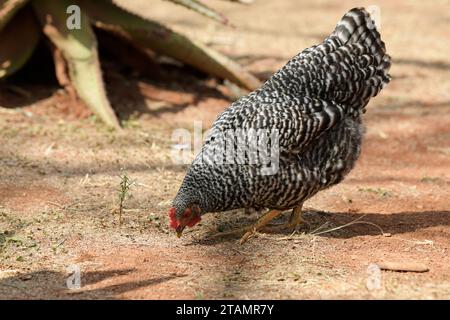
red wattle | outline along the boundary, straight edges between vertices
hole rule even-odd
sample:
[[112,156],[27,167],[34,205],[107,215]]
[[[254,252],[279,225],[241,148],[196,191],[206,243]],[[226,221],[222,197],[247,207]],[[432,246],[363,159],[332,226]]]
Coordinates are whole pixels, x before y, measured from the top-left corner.
[[189,227],[193,227],[196,224],[201,220],[201,218],[198,214],[198,216],[196,216],[187,223],[188,228]]
[[171,208],[169,212],[170,223],[170,227],[174,229],[175,229],[179,226],[179,222],[176,218],[176,212],[175,208]]

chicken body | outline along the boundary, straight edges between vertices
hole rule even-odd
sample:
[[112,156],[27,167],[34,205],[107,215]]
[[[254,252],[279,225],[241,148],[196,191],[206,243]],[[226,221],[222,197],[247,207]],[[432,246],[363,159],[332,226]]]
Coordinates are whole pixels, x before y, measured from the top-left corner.
[[[200,153],[193,162],[173,202],[172,215],[172,226],[182,228],[194,217],[198,220],[202,214],[241,208],[265,208],[283,210],[297,207],[318,192],[339,182],[350,172],[359,156],[363,134],[362,115],[367,104],[389,81],[390,58],[369,14],[363,8],[356,8],[349,11],[337,25],[335,31],[320,44],[304,50],[293,58],[261,87],[248,95],[237,100],[216,119]],[[278,167],[272,174],[260,174],[264,164],[250,162],[247,153],[242,162],[224,163],[217,162],[218,150],[224,150],[223,132],[238,130],[246,132],[251,129],[258,130],[276,130],[278,137],[277,141],[268,137],[269,144],[278,143]],[[238,152],[241,147],[236,141],[233,146]]]

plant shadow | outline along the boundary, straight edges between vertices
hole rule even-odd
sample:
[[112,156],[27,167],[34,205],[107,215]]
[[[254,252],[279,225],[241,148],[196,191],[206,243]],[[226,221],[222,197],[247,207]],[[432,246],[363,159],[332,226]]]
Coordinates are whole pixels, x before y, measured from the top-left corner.
[[[308,210],[303,213],[303,224],[297,232],[315,235],[315,234],[321,237],[346,239],[363,236],[379,236],[385,234],[395,235],[413,232],[423,229],[439,226],[450,226],[450,211],[442,211],[402,212],[386,214],[376,213],[358,213],[338,212],[334,213],[319,211]],[[228,225],[226,230],[222,229],[224,222],[219,222],[221,231],[210,232],[199,238],[193,240],[192,245],[196,244],[213,245],[221,242],[234,241],[242,236],[242,231],[235,234],[230,233],[235,229],[238,229],[244,226],[249,226],[256,221],[256,217],[253,219],[240,217],[236,222],[230,223],[229,221],[225,222]],[[275,234],[292,235],[292,230],[277,230]],[[289,215],[288,211],[277,221],[280,223],[287,222]]]
[[70,274],[66,273],[49,270],[41,270],[33,272],[16,274],[4,277],[0,279],[0,299],[100,299],[117,299],[118,295],[141,288],[151,287],[180,277],[184,277],[186,275],[170,275],[134,281],[127,281],[120,283],[110,284],[96,288],[90,289],[88,286],[94,285],[102,281],[116,277],[125,276],[130,275],[136,269],[118,269],[116,270],[94,271],[85,272],[81,271],[80,275],[81,283],[81,288],[77,289],[69,289],[66,282]]

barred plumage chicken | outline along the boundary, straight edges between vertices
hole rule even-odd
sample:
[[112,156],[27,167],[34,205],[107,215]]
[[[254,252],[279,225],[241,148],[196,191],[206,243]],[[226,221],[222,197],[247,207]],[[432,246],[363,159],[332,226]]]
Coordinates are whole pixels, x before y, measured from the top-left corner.
[[[389,80],[390,58],[374,22],[364,8],[353,8],[339,21],[333,33],[320,44],[306,49],[293,58],[261,87],[248,95],[237,100],[216,119],[199,155],[193,161],[175,198],[169,213],[171,226],[180,235],[186,226],[191,227],[200,221],[202,215],[209,212],[218,212],[241,208],[271,209],[253,225],[242,230],[246,232],[240,242],[246,241],[255,231],[263,228],[284,210],[293,209],[290,220],[286,227],[295,228],[301,221],[301,204],[319,191],[338,183],[350,172],[359,156],[363,133],[362,114],[371,97],[375,97]],[[261,168],[266,164],[250,162],[250,153],[245,153],[241,161],[217,163],[218,149],[239,154],[242,146],[234,140],[230,149],[223,138],[224,132],[237,129],[263,131],[270,146],[277,142],[278,165],[276,171],[268,174],[261,174]],[[262,129],[277,130],[278,140],[274,138]]]

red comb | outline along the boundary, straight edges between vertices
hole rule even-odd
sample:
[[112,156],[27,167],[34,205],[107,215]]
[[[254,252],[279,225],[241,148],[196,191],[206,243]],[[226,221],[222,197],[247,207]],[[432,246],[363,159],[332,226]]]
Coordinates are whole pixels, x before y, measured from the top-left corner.
[[176,210],[175,208],[171,208],[169,212],[170,223],[170,227],[174,229],[175,229],[179,226],[179,222],[176,217]]

